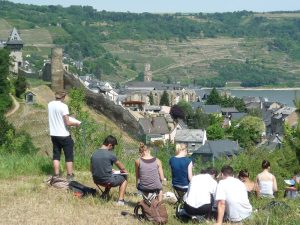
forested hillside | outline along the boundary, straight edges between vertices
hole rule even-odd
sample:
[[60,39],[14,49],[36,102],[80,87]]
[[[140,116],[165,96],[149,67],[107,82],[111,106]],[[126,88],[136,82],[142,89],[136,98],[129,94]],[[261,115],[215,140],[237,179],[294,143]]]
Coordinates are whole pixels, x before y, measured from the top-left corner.
[[177,13],[175,14],[125,13],[98,11],[89,6],[72,6],[65,8],[61,6],[40,6],[17,4],[6,1],[0,1],[0,38],[4,39],[13,25],[21,31],[21,35],[25,42],[24,53],[30,53],[37,65],[41,66],[41,60],[38,64],[39,57],[47,57],[53,44],[63,46],[66,52],[72,59],[84,61],[84,70],[80,73],[93,73],[100,78],[116,81],[139,79],[145,63],[151,64],[155,80],[170,82],[180,81],[184,84],[196,84],[208,86],[222,86],[229,81],[240,82],[242,86],[266,86],[271,85],[292,86],[297,85],[300,78],[300,70],[299,66],[300,56],[300,12],[289,12],[257,13],[244,11],[231,13],[222,13],[206,14],[202,13],[184,14]]

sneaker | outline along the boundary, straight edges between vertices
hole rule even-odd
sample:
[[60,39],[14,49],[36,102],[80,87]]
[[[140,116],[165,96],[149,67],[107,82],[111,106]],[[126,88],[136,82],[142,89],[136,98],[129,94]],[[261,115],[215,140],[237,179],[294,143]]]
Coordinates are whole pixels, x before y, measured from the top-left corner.
[[73,181],[74,181],[74,179],[75,175],[73,174],[67,174],[67,180],[68,182]]
[[123,200],[118,200],[116,203],[117,206],[121,206],[128,205],[126,204],[128,203]]

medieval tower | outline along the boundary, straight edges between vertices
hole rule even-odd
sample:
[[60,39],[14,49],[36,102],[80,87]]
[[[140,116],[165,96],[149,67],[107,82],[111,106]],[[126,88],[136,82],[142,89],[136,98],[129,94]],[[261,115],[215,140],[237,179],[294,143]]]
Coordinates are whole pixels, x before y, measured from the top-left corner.
[[10,56],[13,60],[12,64],[10,67],[10,71],[16,74],[18,73],[18,68],[22,66],[23,66],[23,59],[22,54],[23,42],[16,28],[13,28],[13,29],[6,43],[6,44],[5,48],[9,50],[10,52]]
[[144,76],[144,82],[151,82],[152,80],[152,76],[151,67],[149,63],[147,63],[146,65],[145,63]]
[[62,52],[62,48],[54,48],[52,49],[51,68],[51,88],[54,92],[65,89],[64,88],[64,72],[63,68],[62,59],[63,54]]

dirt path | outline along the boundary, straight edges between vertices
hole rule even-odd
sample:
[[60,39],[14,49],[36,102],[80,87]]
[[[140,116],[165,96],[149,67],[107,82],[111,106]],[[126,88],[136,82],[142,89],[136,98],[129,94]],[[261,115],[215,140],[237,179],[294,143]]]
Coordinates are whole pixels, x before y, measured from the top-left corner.
[[20,105],[19,103],[14,96],[10,94],[10,96],[13,100],[13,103],[14,107],[9,111],[5,114],[5,117],[8,117],[13,114],[19,109]]

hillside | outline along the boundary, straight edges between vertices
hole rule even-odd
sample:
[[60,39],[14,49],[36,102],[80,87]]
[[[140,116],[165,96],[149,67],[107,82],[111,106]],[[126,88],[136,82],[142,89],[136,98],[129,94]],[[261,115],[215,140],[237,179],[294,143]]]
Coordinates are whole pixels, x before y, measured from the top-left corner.
[[180,82],[184,84],[196,84],[206,86],[223,86],[228,82],[236,82],[248,87],[259,86],[297,86],[300,80],[299,63],[300,59],[299,28],[300,15],[299,11],[291,12],[257,13],[244,11],[240,12],[207,14],[202,13],[186,14],[180,14],[120,13],[103,11],[99,12],[91,7],[72,6],[67,8],[59,6],[40,6],[16,4],[5,1],[0,1],[0,39],[5,39],[13,26],[17,27],[25,43],[24,51],[25,55],[32,55],[27,60],[41,66],[40,58],[47,58],[50,52],[50,48],[56,45],[63,46],[66,53],[75,60],[83,60],[84,68],[82,72],[71,69],[76,73],[93,73],[101,79],[122,83],[135,79],[140,79],[146,63],[150,63],[153,71],[154,80],[159,80],[167,82]]
[[[18,110],[7,118],[16,128],[18,132],[25,131],[29,133],[32,138],[34,145],[39,149],[41,154],[52,155],[52,144],[49,136],[48,123],[47,109],[47,105],[50,101],[54,99],[54,94],[48,86],[44,85],[40,85],[32,88],[31,87],[31,91],[37,95],[36,100],[36,104],[25,104],[24,102],[20,102],[20,106]],[[104,116],[85,106],[84,110],[89,112],[90,117],[94,119],[97,123],[99,127],[104,128],[109,131],[110,130],[117,135],[122,136],[122,140],[125,144],[126,148],[133,148],[133,146],[138,146],[138,143],[133,139],[125,132],[119,128],[119,127]],[[91,150],[87,139],[85,148]],[[35,129],[29,129],[33,127]]]

